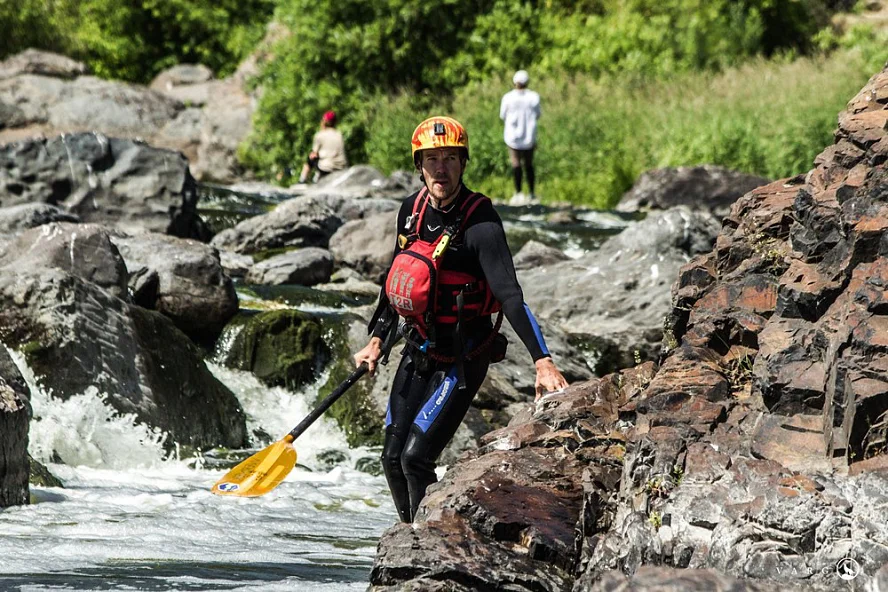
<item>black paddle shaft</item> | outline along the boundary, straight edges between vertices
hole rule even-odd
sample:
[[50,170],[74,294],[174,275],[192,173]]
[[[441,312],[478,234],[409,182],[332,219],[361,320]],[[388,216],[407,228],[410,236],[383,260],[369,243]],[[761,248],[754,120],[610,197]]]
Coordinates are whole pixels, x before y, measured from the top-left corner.
[[288,433],[295,440],[331,406],[356,382],[365,374],[369,371],[366,363],[362,363],[354,372],[329,395],[306,417],[292,430]]
[[[369,368],[366,363],[362,363],[354,372],[329,395],[306,417],[289,433],[294,441],[331,406],[356,382],[367,373]],[[380,364],[387,364],[389,354],[394,345],[400,340],[400,333],[397,329],[397,324],[393,324],[389,329],[382,346],[382,354],[379,360]]]

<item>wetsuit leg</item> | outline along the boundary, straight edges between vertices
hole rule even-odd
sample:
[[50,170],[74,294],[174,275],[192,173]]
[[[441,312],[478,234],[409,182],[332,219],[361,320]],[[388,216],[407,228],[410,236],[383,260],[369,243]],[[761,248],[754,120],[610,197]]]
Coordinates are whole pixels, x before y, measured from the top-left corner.
[[408,484],[402,469],[401,456],[405,443],[407,442],[412,421],[425,397],[427,388],[427,380],[417,373],[413,359],[408,352],[402,357],[392,385],[386,419],[385,436],[382,457],[383,469],[400,519],[405,522],[412,522]]
[[435,373],[428,385],[428,395],[415,417],[401,455],[402,470],[407,482],[410,501],[410,518],[414,518],[419,504],[426,492],[427,487],[437,480],[435,472],[437,458],[452,438],[465,416],[474,397],[484,380],[489,366],[489,357],[485,354],[464,363],[466,388],[462,390],[457,388],[456,367],[452,365]]

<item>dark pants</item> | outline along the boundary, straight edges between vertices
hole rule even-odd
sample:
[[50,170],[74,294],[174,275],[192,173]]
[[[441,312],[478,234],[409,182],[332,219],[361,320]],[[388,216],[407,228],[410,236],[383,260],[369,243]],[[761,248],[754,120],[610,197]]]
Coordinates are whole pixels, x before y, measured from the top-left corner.
[[319,158],[313,158],[309,157],[306,161],[311,169],[317,169],[318,173],[318,179],[330,174],[330,171],[324,171],[318,167]]
[[420,502],[425,495],[427,487],[436,481],[436,460],[456,432],[485,377],[489,366],[489,355],[486,351],[474,359],[464,363],[465,389],[457,388],[456,365],[432,363],[427,370],[420,371],[409,350],[401,359],[392,387],[386,419],[386,428],[382,459],[383,467],[400,519],[404,522],[412,522]]
[[522,177],[522,163],[526,174],[530,194],[535,194],[535,177],[533,161],[534,148],[523,150],[519,150],[508,147],[516,193],[521,193]]

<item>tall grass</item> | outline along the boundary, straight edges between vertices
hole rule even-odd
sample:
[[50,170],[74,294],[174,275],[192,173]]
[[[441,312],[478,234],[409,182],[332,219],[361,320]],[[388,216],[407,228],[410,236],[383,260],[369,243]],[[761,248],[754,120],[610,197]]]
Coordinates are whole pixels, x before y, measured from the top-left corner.
[[[531,87],[542,95],[542,112],[536,156],[537,192],[546,202],[570,202],[598,208],[611,208],[644,170],[667,166],[715,164],[776,179],[810,170],[814,157],[831,143],[838,113],[888,57],[882,45],[833,52],[830,56],[789,61],[758,59],[720,73],[688,73],[657,80],[631,77],[593,78],[588,76],[556,77],[531,81]],[[435,111],[451,114],[465,124],[470,134],[471,158],[465,178],[472,188],[500,198],[512,194],[509,165],[498,114],[501,95],[511,88],[506,78],[471,85],[457,92],[453,103],[421,108],[418,100],[408,95],[378,100],[370,116],[367,150],[371,164],[387,172],[410,167],[409,138],[416,124]]]

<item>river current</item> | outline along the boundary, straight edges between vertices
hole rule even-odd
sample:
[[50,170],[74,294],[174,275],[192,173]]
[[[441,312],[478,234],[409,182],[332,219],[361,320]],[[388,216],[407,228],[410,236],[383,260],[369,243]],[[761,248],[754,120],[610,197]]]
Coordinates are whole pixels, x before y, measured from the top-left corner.
[[[31,423],[29,451],[66,484],[64,488],[32,487],[33,504],[0,510],[0,590],[32,591],[41,590],[242,590],[259,591],[300,590],[337,591],[366,589],[378,536],[397,519],[384,478],[354,470],[358,459],[379,453],[364,449],[349,449],[339,428],[322,417],[297,441],[298,465],[280,487],[260,498],[219,497],[210,493],[210,486],[225,473],[206,458],[181,460],[164,456],[161,435],[133,422],[133,417],[115,415],[96,392],[86,392],[63,403],[53,402],[35,386],[19,356],[15,358],[32,388],[34,417]],[[248,427],[282,435],[310,411],[308,404],[317,394],[312,388],[296,393],[264,386],[248,373],[232,371],[210,364],[213,373],[237,394],[249,416]],[[335,450],[337,462],[331,467],[324,455]]]

